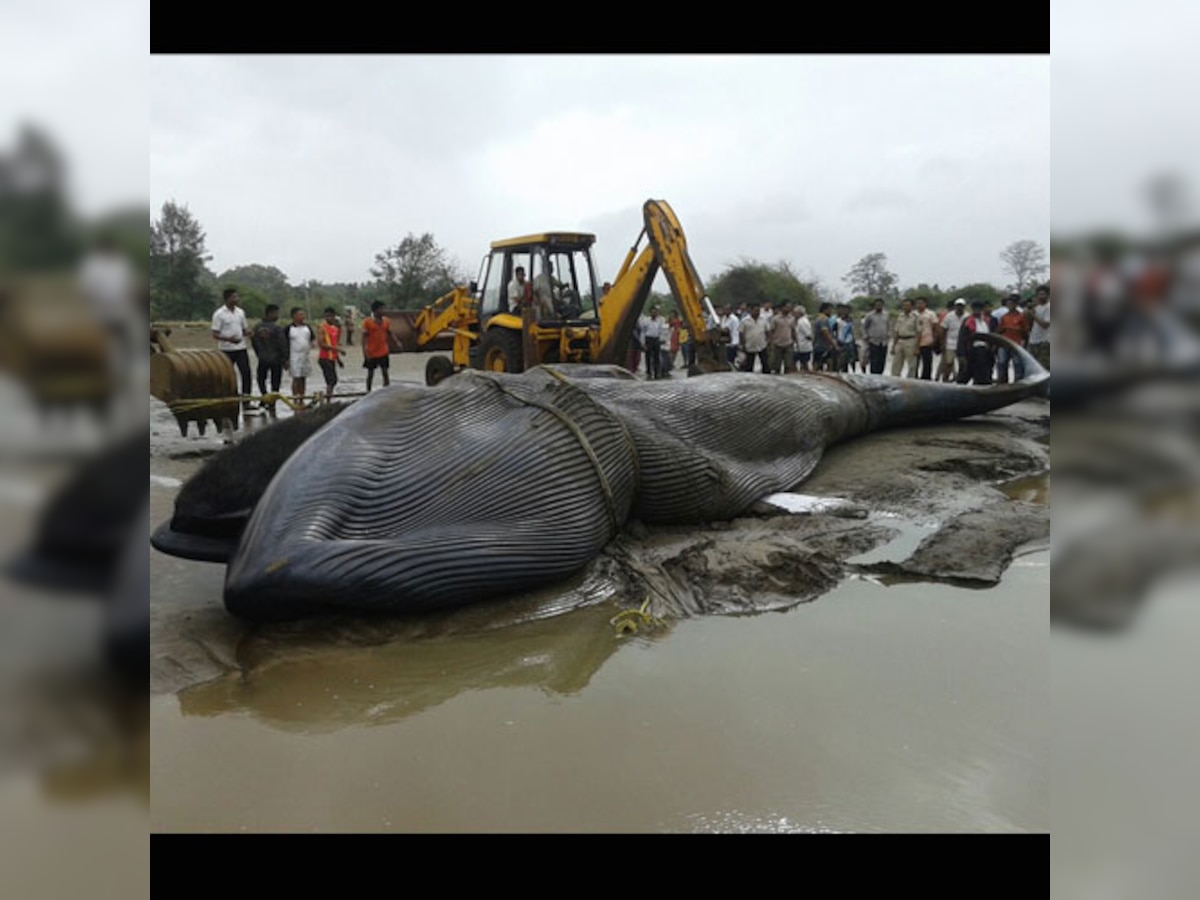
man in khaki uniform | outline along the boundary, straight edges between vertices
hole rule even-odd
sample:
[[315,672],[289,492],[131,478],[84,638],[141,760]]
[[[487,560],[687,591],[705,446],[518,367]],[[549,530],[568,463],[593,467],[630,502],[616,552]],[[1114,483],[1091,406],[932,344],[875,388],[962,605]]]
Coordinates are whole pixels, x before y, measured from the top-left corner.
[[918,350],[920,361],[920,378],[924,380],[931,380],[933,371],[933,361],[937,336],[937,315],[927,307],[927,297],[921,296],[916,299],[916,313],[920,326],[919,331]]
[[797,341],[796,323],[788,305],[783,303],[768,326],[768,351],[769,371],[774,374],[790,373],[795,371],[794,347]]
[[892,375],[898,377],[902,375],[906,364],[908,368],[907,377],[913,378],[917,377],[918,349],[918,339],[920,328],[920,320],[913,308],[911,300],[905,299],[902,303],[901,311],[892,324],[892,352],[893,356]]

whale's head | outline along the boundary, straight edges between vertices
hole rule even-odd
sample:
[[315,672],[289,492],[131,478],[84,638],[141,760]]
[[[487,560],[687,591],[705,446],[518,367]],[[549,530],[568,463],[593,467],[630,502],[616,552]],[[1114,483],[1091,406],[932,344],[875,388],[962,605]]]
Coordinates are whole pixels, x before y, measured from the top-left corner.
[[254,509],[283,463],[309,438],[347,409],[348,403],[324,405],[274,423],[256,431],[210,458],[180,489],[172,518],[158,527],[151,537],[151,545],[163,553],[201,561],[226,562],[233,552]]

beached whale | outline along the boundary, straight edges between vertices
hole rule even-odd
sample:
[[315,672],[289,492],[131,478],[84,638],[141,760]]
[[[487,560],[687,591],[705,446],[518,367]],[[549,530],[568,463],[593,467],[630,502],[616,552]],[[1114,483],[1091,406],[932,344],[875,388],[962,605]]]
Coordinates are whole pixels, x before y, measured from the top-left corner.
[[[551,584],[586,566],[632,517],[650,523],[688,524],[734,519],[766,495],[792,489],[814,470],[827,446],[880,428],[943,422],[983,413],[1044,392],[1050,376],[1028,353],[995,335],[985,337],[1022,356],[1026,375],[1019,383],[979,387],[868,375],[801,374],[777,377],[730,372],[682,380],[640,382],[618,368],[549,366],[518,375],[467,371],[433,388],[401,384],[375,392],[345,408],[302,439],[270,478],[247,516],[245,495],[225,517],[226,551],[206,550],[208,559],[228,558],[224,603],[233,614],[253,620],[286,620],[339,611],[402,613],[452,608]],[[175,519],[155,532],[155,547],[186,556],[189,531],[204,531],[204,518],[177,506]],[[236,473],[236,445],[205,467]],[[235,540],[228,527],[240,514],[246,523]]]

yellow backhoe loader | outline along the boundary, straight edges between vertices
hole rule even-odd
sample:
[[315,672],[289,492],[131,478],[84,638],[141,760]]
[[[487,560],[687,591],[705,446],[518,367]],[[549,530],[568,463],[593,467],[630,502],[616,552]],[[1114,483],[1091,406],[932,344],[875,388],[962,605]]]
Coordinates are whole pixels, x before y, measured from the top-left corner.
[[596,236],[587,233],[551,232],[495,241],[482,261],[478,280],[452,290],[419,312],[413,321],[416,350],[431,349],[432,342],[452,340],[451,357],[432,356],[426,367],[426,384],[433,385],[466,367],[517,373],[548,362],[627,364],[629,344],[657,273],[662,270],[697,349],[689,374],[728,370],[719,330],[708,326],[717,319],[687,250],[685,236],[673,211],[664,200],[647,200],[643,206],[644,226],[607,291],[602,291],[591,252]]

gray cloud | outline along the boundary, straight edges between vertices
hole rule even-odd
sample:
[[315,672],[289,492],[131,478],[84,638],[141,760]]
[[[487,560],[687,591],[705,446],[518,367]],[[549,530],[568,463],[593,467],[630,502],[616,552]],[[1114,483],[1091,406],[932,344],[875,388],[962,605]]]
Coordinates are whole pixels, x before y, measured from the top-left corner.
[[905,192],[886,188],[869,188],[858,192],[843,204],[842,211],[855,213],[864,212],[900,210],[907,210],[913,207],[915,202],[913,197]]
[[555,227],[595,231],[601,267],[614,272],[641,225],[640,205],[647,197],[666,198],[680,216],[699,270],[709,276],[740,257],[788,261],[835,284],[859,256],[878,249],[906,262],[902,277],[931,281],[1002,280],[996,253],[1015,238],[1049,233],[1049,64],[1044,57],[704,57],[656,56],[152,57],[150,202],[186,201],[205,227],[217,268],[253,261],[280,266],[293,279],[366,280],[373,254],[407,234],[429,231],[470,270],[493,238]]

